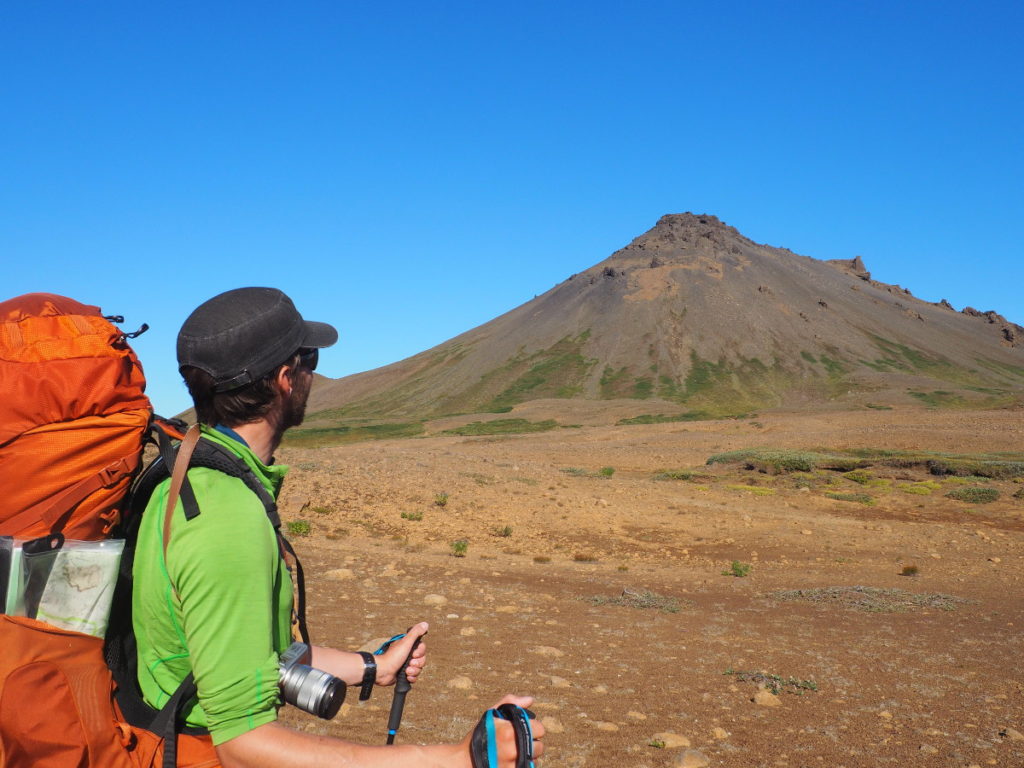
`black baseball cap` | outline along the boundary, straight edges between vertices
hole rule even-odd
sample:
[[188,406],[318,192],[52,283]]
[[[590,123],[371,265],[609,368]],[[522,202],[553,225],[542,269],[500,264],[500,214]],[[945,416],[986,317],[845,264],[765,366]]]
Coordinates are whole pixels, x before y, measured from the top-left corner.
[[229,391],[258,380],[285,362],[300,349],[326,348],[338,340],[337,330],[329,324],[304,320],[289,297],[278,289],[262,287],[247,287],[224,292],[201,304],[184,322],[177,339],[177,357],[180,369],[190,366],[203,370],[214,378],[216,392]]

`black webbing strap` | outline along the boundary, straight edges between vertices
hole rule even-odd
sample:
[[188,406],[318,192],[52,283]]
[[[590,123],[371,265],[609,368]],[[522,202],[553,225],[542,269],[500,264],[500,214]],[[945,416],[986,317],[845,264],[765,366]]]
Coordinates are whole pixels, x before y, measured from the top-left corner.
[[[281,522],[276,501],[244,461],[232,453],[229,449],[207,440],[200,440],[195,450],[190,466],[200,466],[217,470],[241,480],[263,503],[266,515],[274,528],[283,552],[289,556],[285,558],[286,563],[295,575],[296,585],[296,616],[299,632],[302,642],[310,644],[309,635],[306,623],[306,603],[304,575],[301,563],[292,546],[281,531]],[[182,487],[182,501],[186,508],[186,517],[189,518],[185,489],[191,489],[187,482]]]
[[481,718],[473,732],[470,743],[470,754],[473,768],[498,768],[497,751],[495,740],[495,720],[505,720],[510,722],[513,728],[517,747],[516,768],[535,768],[533,749],[533,738],[530,720],[535,717],[533,712],[513,704],[506,703],[494,709],[487,710]]
[[163,737],[164,745],[162,768],[176,768],[177,735],[180,730],[179,724],[185,704],[196,695],[197,690],[194,680],[194,675],[190,672],[153,720],[147,729]]

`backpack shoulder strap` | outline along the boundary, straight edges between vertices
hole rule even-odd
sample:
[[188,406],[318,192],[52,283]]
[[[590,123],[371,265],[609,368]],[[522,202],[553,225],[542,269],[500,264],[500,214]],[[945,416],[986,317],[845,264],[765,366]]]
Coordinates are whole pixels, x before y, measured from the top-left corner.
[[281,531],[281,524],[276,501],[245,462],[226,448],[211,441],[200,439],[199,427],[194,425],[187,432],[172,462],[169,455],[162,456],[165,469],[173,463],[172,482],[165,511],[163,535],[164,556],[171,537],[170,525],[179,495],[185,510],[186,519],[192,519],[200,513],[196,500],[187,479],[187,470],[191,467],[203,467],[213,469],[239,479],[260,499],[278,540],[282,558],[295,577],[295,613],[293,619],[293,635],[306,644],[310,643],[306,619],[306,604],[304,574],[301,564],[292,546]]

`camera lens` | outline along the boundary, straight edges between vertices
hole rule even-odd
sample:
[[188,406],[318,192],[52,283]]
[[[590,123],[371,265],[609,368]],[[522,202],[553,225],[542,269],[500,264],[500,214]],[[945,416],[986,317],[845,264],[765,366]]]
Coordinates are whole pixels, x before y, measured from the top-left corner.
[[345,698],[346,687],[343,681],[325,672],[303,664],[293,664],[282,671],[280,683],[283,697],[285,701],[301,709],[324,719],[331,719],[336,715]]

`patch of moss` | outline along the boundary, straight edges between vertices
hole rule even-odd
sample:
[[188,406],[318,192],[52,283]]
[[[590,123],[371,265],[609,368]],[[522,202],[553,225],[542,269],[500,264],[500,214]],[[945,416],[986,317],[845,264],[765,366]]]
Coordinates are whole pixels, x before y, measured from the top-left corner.
[[304,447],[316,447],[370,440],[414,437],[424,433],[424,422],[399,422],[397,423],[382,423],[350,424],[333,427],[296,428],[287,432],[282,443],[287,446]]
[[967,401],[961,396],[953,392],[941,390],[935,390],[931,392],[924,392],[911,390],[907,393],[920,401],[930,408],[934,409],[947,408],[962,408],[968,405]]
[[532,433],[552,430],[559,426],[555,420],[551,419],[539,422],[533,422],[520,418],[514,419],[499,419],[485,422],[477,421],[458,427],[442,431],[440,434],[451,435],[469,436],[503,434]]
[[626,391],[628,387],[630,377],[627,367],[622,367],[617,371],[606,365],[602,373],[599,383],[601,395],[602,399],[613,399],[626,396]]
[[704,482],[711,478],[709,475],[690,470],[664,470],[655,474],[652,479],[660,481],[673,481]]
[[783,368],[781,362],[777,361],[770,366],[756,358],[731,361],[723,357],[716,362],[701,359],[693,350],[690,357],[690,369],[684,381],[682,392],[678,399],[720,417],[726,417],[780,405],[783,393],[790,391],[797,383],[797,377]]
[[634,417],[620,419],[616,425],[639,425],[665,423],[684,422],[702,420],[711,418],[705,411],[690,411],[688,412],[672,415],[660,414],[644,414]]
[[945,494],[948,498],[972,504],[985,504],[995,502],[1000,496],[998,489],[975,486],[966,486],[954,489]]
[[764,496],[775,495],[776,491],[774,488],[769,488],[757,486],[738,484],[725,485],[726,489],[751,493],[757,496]]
[[654,381],[649,377],[639,377],[634,379],[631,397],[635,399],[647,399],[652,395],[654,387]]
[[[489,409],[507,407],[529,400],[543,397],[570,398],[582,393],[582,383],[597,360],[584,357],[581,353],[582,344],[590,333],[586,332],[576,337],[565,337],[550,348],[536,352],[527,357],[514,360],[499,370],[507,375],[516,371],[504,369],[526,368],[487,405]],[[488,378],[498,376],[498,371],[488,374]]]
[[867,494],[826,492],[825,497],[836,500],[859,503],[871,506],[874,502],[874,498]]
[[658,377],[658,386],[657,391],[658,397],[668,400],[679,400],[683,393],[683,391],[676,380],[663,374]]
[[976,476],[980,478],[1007,479],[1024,476],[1024,454],[981,454],[967,455],[870,449],[854,449],[830,451],[818,450],[783,450],[766,448],[736,450],[713,455],[707,459],[707,464],[726,463],[739,463],[746,468],[773,474],[785,472],[809,472],[817,470],[829,470],[847,472],[872,466],[924,469],[934,475]]

